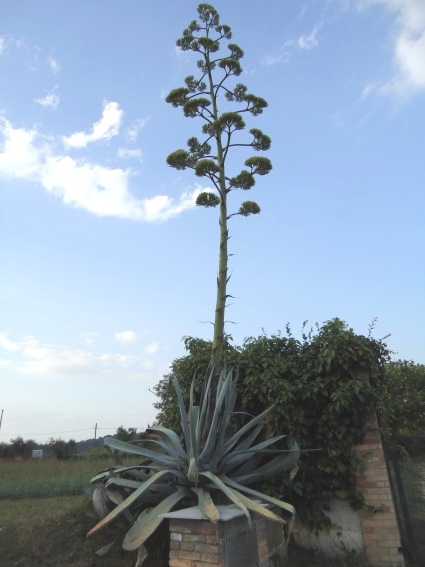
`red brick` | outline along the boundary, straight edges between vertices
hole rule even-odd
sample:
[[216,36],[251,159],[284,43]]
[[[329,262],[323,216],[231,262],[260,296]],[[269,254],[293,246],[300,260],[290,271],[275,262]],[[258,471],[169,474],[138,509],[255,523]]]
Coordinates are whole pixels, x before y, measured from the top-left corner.
[[211,563],[215,565],[220,563],[220,556],[219,554],[209,553],[202,553],[201,556],[201,560],[207,563]]
[[208,553],[212,554],[217,553],[217,545],[212,545],[204,543],[196,543],[194,549],[195,547],[195,551],[202,553]]
[[180,549],[180,543],[181,542],[177,541],[170,540],[170,549],[172,550],[176,550]]
[[195,548],[195,544],[192,542],[182,542],[180,545],[180,550],[183,551],[193,551]]
[[183,534],[183,541],[186,542],[199,542],[203,543],[205,542],[207,537],[210,537],[203,534],[185,534],[187,533]]
[[194,561],[179,559],[174,559],[174,558],[169,560],[169,567],[201,567],[201,566],[198,561]]
[[181,559],[188,559],[192,561],[200,560],[201,556],[202,555],[198,552],[190,551],[179,551],[178,554],[178,558]]

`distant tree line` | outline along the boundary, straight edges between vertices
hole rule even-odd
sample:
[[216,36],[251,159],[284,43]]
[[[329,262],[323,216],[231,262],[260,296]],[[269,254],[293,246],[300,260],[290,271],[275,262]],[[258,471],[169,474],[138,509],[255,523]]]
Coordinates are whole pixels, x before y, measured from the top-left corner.
[[45,456],[55,457],[61,460],[68,459],[70,458],[78,452],[78,443],[73,439],[66,441],[60,438],[50,438],[47,443],[39,443],[33,439],[24,440],[21,436],[15,438],[10,440],[10,443],[0,442],[0,458],[14,458],[18,457],[25,458],[31,458],[33,450],[43,450]]
[[[47,443],[40,443],[33,439],[28,439],[24,440],[21,435],[7,442],[0,442],[0,458],[32,458],[32,450],[43,450],[43,457],[54,457],[60,460],[64,460],[78,457],[89,456],[92,452],[94,456],[102,456],[103,441],[103,437],[81,441],[77,441],[73,439],[66,441],[61,438],[50,438]],[[113,436],[124,441],[129,441],[141,438],[142,433],[137,433],[137,427],[132,427],[126,428],[120,425]],[[104,456],[108,456],[105,450]]]

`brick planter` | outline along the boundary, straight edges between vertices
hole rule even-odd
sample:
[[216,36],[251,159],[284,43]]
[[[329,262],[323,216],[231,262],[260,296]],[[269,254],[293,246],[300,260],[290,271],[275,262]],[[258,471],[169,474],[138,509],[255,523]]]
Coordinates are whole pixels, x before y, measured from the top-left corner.
[[285,549],[283,528],[281,524],[267,520],[260,516],[252,513],[252,526],[250,527],[245,516],[236,506],[218,506],[220,514],[220,520],[216,525],[204,518],[197,507],[190,508],[167,514],[163,517],[169,518],[170,546],[169,567],[271,567],[284,565]]

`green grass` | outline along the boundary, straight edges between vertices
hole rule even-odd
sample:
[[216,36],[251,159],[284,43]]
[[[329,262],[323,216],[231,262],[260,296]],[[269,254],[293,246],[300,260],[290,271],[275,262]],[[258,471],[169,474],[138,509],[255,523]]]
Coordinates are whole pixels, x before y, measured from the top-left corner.
[[[95,461],[89,460],[11,462],[0,462],[0,510],[0,554],[2,567],[14,567],[18,565],[30,565],[34,567],[56,567],[60,565],[71,567],[129,567],[134,565],[136,554],[124,552],[120,544],[128,527],[119,520],[95,536],[86,540],[85,535],[96,523],[90,499],[90,479],[99,471],[112,465],[112,459]],[[287,567],[303,567],[307,566],[324,567],[343,567],[362,564],[356,562],[323,558],[317,553],[290,546]],[[115,540],[115,545],[107,556],[100,558],[95,555],[95,550]],[[159,567],[161,563],[154,553],[148,565],[152,567]]]
[[[107,526],[103,532],[92,538],[86,539],[86,534],[97,521],[93,514],[90,500],[87,496],[81,495],[47,497],[43,498],[22,498],[16,499],[8,498],[0,501],[0,563],[2,567],[30,566],[31,567],[134,567],[136,558],[134,553],[130,554],[121,549],[120,543],[128,526],[123,526],[119,521],[113,526]],[[104,557],[98,557],[95,552],[101,547],[116,540],[110,552]],[[150,567],[159,567],[154,562]]]
[[20,498],[43,497],[63,495],[70,495],[90,491],[90,480],[98,471],[111,465],[109,461],[78,460],[56,461],[50,460],[36,460],[25,462],[0,462],[0,498]]

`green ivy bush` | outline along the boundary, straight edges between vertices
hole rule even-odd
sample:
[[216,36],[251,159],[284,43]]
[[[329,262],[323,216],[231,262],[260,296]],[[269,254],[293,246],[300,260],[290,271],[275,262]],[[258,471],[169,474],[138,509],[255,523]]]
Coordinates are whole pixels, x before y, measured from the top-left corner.
[[[324,513],[333,497],[348,499],[354,507],[362,507],[363,497],[356,487],[356,474],[362,467],[362,461],[352,455],[352,446],[362,441],[366,431],[366,416],[379,405],[379,395],[384,383],[385,366],[389,359],[389,352],[385,343],[370,336],[358,335],[341,320],[334,319],[302,335],[302,340],[295,339],[287,325],[285,336],[281,334],[246,339],[241,347],[234,347],[228,339],[225,348],[225,359],[228,367],[239,368],[239,396],[236,408],[242,421],[246,414],[257,415],[271,405],[276,404],[268,422],[268,435],[276,435],[283,432],[295,438],[302,450],[301,469],[292,481],[284,476],[262,485],[261,489],[277,496],[282,495],[294,504],[303,523],[314,529],[326,527],[328,520]],[[186,336],[184,342],[188,355],[174,361],[169,375],[165,376],[154,389],[157,396],[157,422],[176,431],[180,430],[178,405],[170,379],[177,378],[187,400],[192,379],[196,374],[196,389],[200,393],[211,353],[211,342]]]
[[380,404],[382,408],[380,425],[382,434],[388,439],[398,443],[400,437],[416,436],[425,434],[425,365],[415,363],[409,360],[395,360],[386,365],[386,371],[385,388],[382,393]]

